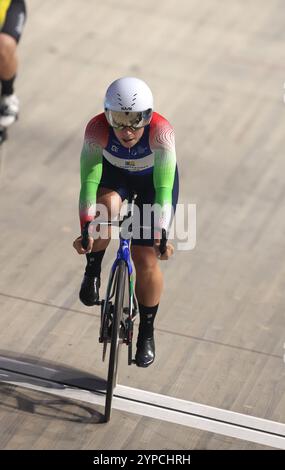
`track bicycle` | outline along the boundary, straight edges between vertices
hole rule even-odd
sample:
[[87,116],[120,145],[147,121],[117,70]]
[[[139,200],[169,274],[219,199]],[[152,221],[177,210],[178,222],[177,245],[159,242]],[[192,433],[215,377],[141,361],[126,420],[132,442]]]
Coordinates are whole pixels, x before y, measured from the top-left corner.
[[[134,204],[136,197],[136,193],[132,193],[128,200],[128,206],[127,214],[119,221],[99,222],[98,225],[119,226],[119,246],[116,258],[111,268],[105,298],[96,303],[101,306],[101,319],[99,341],[103,346],[103,352],[102,359],[105,360],[108,345],[110,342],[110,348],[104,418],[106,422],[110,421],[113,394],[117,383],[118,374],[119,356],[121,345],[126,344],[128,348],[128,365],[132,365],[135,361],[132,356],[132,350],[133,330],[134,322],[138,313],[138,305],[134,290],[134,274],[131,260],[130,249]],[[159,249],[161,254],[165,253],[167,240],[166,237],[166,232],[163,228]],[[86,249],[88,242],[88,231],[90,223],[87,223],[82,234],[82,246]],[[126,235],[122,229],[127,220],[130,231]],[[151,229],[151,227],[140,227],[144,229]]]

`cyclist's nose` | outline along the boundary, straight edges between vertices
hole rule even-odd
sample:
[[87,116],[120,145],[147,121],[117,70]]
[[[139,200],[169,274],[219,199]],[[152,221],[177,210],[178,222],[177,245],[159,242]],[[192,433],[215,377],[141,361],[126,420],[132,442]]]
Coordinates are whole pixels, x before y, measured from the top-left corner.
[[127,136],[133,135],[133,131],[128,127],[127,127],[125,128],[124,128],[122,132],[123,132],[123,136],[129,137]]

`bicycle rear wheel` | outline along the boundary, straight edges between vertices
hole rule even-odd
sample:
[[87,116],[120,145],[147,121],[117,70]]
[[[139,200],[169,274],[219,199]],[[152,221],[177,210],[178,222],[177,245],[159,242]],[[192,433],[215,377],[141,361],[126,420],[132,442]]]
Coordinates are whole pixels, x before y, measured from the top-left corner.
[[105,408],[105,422],[109,421],[111,414],[112,399],[115,386],[116,386],[118,370],[119,352],[122,340],[120,338],[120,328],[122,320],[126,277],[126,272],[127,268],[125,262],[121,260],[119,261],[117,269],[118,271],[116,279],[115,298],[112,327],[110,352],[109,361],[107,385]]

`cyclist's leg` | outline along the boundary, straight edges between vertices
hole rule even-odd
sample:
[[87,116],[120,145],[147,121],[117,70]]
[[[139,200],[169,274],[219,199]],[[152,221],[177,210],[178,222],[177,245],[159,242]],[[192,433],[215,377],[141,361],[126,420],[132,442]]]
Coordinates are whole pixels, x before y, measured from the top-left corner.
[[26,17],[26,11],[25,2],[22,0],[18,0],[11,3],[6,13],[0,33],[0,60],[1,80],[8,80],[15,76],[18,64],[17,49],[17,45],[20,40]]
[[[118,215],[123,201],[127,195],[126,190],[126,184],[124,174],[118,169],[103,159],[103,172],[100,184],[98,190],[97,199],[98,217],[102,220],[102,215],[106,214],[107,218],[110,220]],[[107,247],[110,241],[111,228],[104,228],[100,227],[100,231],[93,244],[92,252],[86,255],[87,262],[83,279],[79,295],[80,299],[85,305],[90,306],[94,305],[97,301],[99,297],[100,279],[102,261]],[[102,214],[100,209],[102,209]]]
[[10,79],[15,76],[17,69],[18,63],[17,52],[16,54],[17,45],[16,40],[11,36],[5,33],[0,32],[0,68],[1,72],[0,78],[2,82]]
[[[152,363],[155,356],[154,333],[154,321],[158,308],[163,287],[163,278],[158,261],[153,246],[154,242],[154,238],[146,239],[141,238],[139,239],[134,239],[132,245],[132,255],[136,270],[136,293],[139,305],[140,315],[140,322],[137,346],[136,362],[138,366],[146,367]],[[155,199],[155,193],[152,181],[146,176],[144,183],[144,191],[137,189],[138,195],[136,202],[142,213],[143,204],[153,204]],[[175,180],[172,193],[172,202],[174,213],[178,199],[179,185],[178,173],[176,169]]]
[[[92,252],[86,255],[87,262],[83,279],[79,295],[81,301],[87,306],[92,306],[99,300],[99,290],[101,282],[100,278],[101,276],[101,266],[106,249],[110,241],[110,231],[111,227],[106,227],[103,231],[102,237],[95,238],[93,243]],[[109,219],[118,215],[122,204],[122,200],[120,194],[109,188],[101,187],[98,190],[97,205],[99,207],[104,207]],[[98,215],[100,218],[100,213]]]
[[5,17],[4,23],[2,26],[0,34],[0,67],[1,73],[0,77],[1,81],[1,95],[0,118],[0,122],[1,126],[6,127],[14,122],[19,112],[19,103],[18,99],[14,93],[14,83],[18,67],[17,44],[19,42],[26,18],[26,13],[25,2],[22,0],[18,0],[11,3]]
[[[102,207],[103,211],[103,215],[105,212],[109,220],[114,220],[118,215],[120,211],[122,205],[122,201],[123,195],[121,195],[121,191],[118,192],[108,187],[104,187],[100,184],[98,191],[97,202],[96,204],[98,208]],[[111,227],[101,227],[100,230],[101,236],[95,239],[93,244],[92,251],[93,252],[101,251],[106,249],[110,241],[111,231]],[[102,218],[102,214],[99,210],[95,218]]]
[[132,256],[136,271],[136,292],[139,308],[140,318],[139,331],[137,343],[136,362],[139,367],[147,367],[154,361],[155,355],[154,330],[154,321],[158,308],[163,286],[163,278],[153,246],[146,246],[132,245]]
[[162,293],[163,283],[163,279],[158,260],[153,247],[151,246],[142,246],[133,244],[131,249],[132,253],[132,257],[136,271],[136,295],[139,303],[146,306],[153,306],[158,304]]

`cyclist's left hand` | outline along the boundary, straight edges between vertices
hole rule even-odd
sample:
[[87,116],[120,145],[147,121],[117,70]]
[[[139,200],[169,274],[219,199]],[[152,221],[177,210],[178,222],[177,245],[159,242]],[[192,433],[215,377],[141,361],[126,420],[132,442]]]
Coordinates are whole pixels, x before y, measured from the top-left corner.
[[74,240],[73,245],[74,249],[78,252],[77,253],[81,255],[86,254],[91,252],[93,244],[93,238],[89,237],[87,249],[85,249],[83,248],[81,243],[82,241],[82,236],[79,236]]
[[172,256],[174,252],[174,248],[172,244],[168,242],[167,241],[166,250],[165,252],[162,256],[159,249],[160,241],[159,239],[156,239],[154,243],[154,247],[156,255],[160,260],[167,260]]

